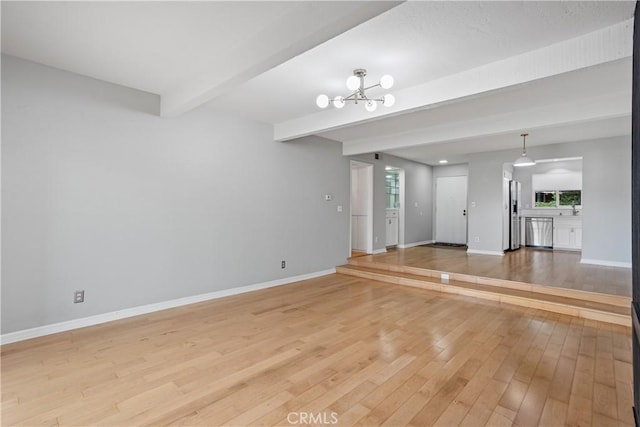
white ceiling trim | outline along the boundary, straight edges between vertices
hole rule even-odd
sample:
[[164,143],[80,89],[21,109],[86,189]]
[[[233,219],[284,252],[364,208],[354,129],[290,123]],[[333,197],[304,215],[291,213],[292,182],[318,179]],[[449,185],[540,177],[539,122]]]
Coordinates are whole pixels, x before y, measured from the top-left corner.
[[516,134],[525,129],[529,130],[542,128],[563,126],[603,119],[622,117],[631,117],[631,106],[628,93],[620,92],[601,96],[529,109],[525,109],[463,121],[451,122],[414,131],[376,138],[343,143],[343,155],[353,155],[378,151],[387,151],[397,149],[401,149],[472,138],[479,138],[498,134],[511,133]]
[[[284,16],[275,24],[254,35],[238,49],[245,51],[235,57],[233,64],[218,64],[215,69],[204,70],[183,83],[161,95],[161,116],[176,116],[207,102],[237,86],[302,53],[398,5],[400,1],[377,1],[375,2],[354,2],[351,8],[345,3],[338,14],[334,8],[319,7],[312,2],[301,2],[297,9]],[[299,19],[300,16],[308,16],[312,19]]]
[[[380,109],[372,114],[361,109],[338,110],[332,109],[280,123],[274,125],[274,140],[284,141],[392,116],[422,109],[439,104],[483,93],[593,66],[629,57],[632,53],[633,20],[630,19],[614,25],[568,40],[443,78],[395,92],[396,104],[393,108]],[[367,149],[358,149],[359,153],[380,150],[372,145]]]

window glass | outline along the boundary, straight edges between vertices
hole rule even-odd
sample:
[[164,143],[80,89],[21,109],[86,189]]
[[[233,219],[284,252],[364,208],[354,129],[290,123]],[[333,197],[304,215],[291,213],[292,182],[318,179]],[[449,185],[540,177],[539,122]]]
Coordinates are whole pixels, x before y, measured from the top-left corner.
[[535,207],[557,207],[556,200],[556,191],[535,191]]
[[571,191],[559,191],[559,206],[577,206],[581,205],[581,190],[573,190]]
[[386,170],[386,208],[399,208],[399,175],[398,171],[392,170]]
[[577,206],[581,206],[581,190],[567,190],[565,191],[558,190],[554,191],[535,191],[535,207],[549,208],[553,208]]

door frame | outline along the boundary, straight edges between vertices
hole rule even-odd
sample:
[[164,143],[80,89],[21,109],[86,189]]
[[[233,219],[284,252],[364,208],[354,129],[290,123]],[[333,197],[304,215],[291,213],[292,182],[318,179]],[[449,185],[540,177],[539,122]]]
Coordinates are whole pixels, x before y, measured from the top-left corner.
[[509,182],[513,179],[513,173],[507,170],[503,170],[503,196],[502,201],[503,215],[502,246],[504,251],[509,250],[511,246],[510,241],[511,217],[511,213],[509,204],[510,200],[510,186]]
[[[399,181],[399,197],[398,220],[398,243],[397,247],[401,248],[404,247],[405,241],[405,196],[406,176],[405,169],[389,164],[385,165],[385,175],[387,171],[387,167],[393,168],[393,169],[398,171]],[[386,199],[386,193],[385,195],[385,201]],[[386,241],[386,235],[385,238]]]
[[374,165],[364,162],[354,160],[350,160],[349,179],[350,184],[349,187],[349,233],[348,237],[349,245],[349,257],[351,256],[352,250],[352,227],[353,197],[352,191],[353,185],[353,176],[352,171],[355,169],[366,169],[366,175],[364,184],[366,189],[365,199],[365,206],[367,217],[366,229],[367,237],[366,253],[371,254],[373,253],[373,201]]
[[398,243],[398,247],[403,247],[405,244],[405,189],[406,177],[404,168],[399,168],[399,193],[400,205],[398,214],[399,220]]

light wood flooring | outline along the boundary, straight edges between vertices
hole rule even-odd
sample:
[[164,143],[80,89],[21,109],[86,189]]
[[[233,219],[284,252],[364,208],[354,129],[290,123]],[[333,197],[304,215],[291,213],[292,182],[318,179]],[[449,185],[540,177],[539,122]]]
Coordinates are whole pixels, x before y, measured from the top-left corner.
[[394,249],[386,253],[366,256],[361,259],[384,263],[402,265],[484,277],[523,282],[556,287],[630,297],[632,278],[630,268],[622,268],[583,264],[580,263],[580,252],[540,250],[525,248],[512,252],[508,252],[503,256],[469,254],[463,249],[419,246],[406,249]]
[[629,328],[532,309],[334,274],[298,283],[192,305],[13,344],[2,346],[2,425],[101,425],[122,426],[145,425],[206,425],[210,426],[293,425],[304,412],[331,421],[334,413],[340,426],[453,426],[458,425],[633,426],[631,381],[631,340]]

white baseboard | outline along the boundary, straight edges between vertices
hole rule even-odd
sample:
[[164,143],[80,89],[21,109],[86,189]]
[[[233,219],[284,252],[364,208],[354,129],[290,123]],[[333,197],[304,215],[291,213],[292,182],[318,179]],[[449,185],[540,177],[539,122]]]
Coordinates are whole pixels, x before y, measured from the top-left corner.
[[613,267],[628,268],[632,268],[632,263],[621,262],[602,260],[592,259],[588,259],[582,258],[580,261],[581,264],[588,264],[604,266]]
[[426,240],[428,241],[417,242],[398,245],[398,248],[402,248],[402,249],[414,247],[423,245],[435,243],[435,240]]
[[249,292],[274,287],[323,276],[335,273],[335,268],[317,272],[279,279],[267,282],[233,288],[156,303],[139,306],[72,320],[62,322],[4,334],[0,336],[0,341],[2,345],[71,330],[154,312],[177,307]]
[[376,254],[387,253],[386,248],[381,248],[383,249],[379,249],[373,250],[372,254],[374,255]]
[[470,254],[492,255],[495,256],[504,256],[504,252],[500,251],[491,251],[485,250],[471,249],[467,249],[467,253]]

